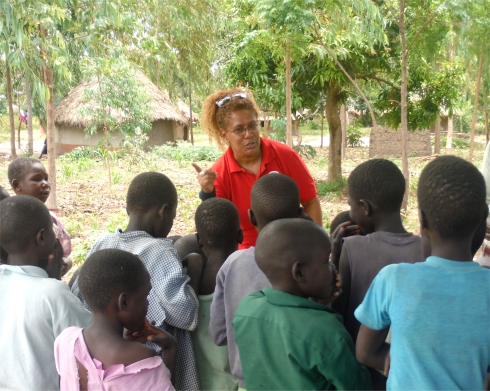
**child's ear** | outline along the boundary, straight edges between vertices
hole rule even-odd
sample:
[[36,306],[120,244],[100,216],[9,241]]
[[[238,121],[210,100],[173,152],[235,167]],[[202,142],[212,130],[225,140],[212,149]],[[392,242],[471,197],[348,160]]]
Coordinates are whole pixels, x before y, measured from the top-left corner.
[[371,203],[368,201],[361,199],[359,202],[361,203],[364,210],[365,217],[366,216],[371,216],[373,211],[373,209]]
[[303,266],[300,262],[296,262],[293,264],[292,271],[292,276],[295,281],[299,283],[305,283],[306,279],[305,280],[305,275]]
[[45,244],[45,231],[44,229],[40,229],[37,233],[35,237],[36,243],[36,244],[40,246],[44,246]]
[[199,247],[199,248],[203,248],[204,246],[202,242],[198,233],[196,233],[196,237],[197,243]]
[[257,222],[256,218],[252,209],[248,209],[248,213],[249,219],[251,223],[254,227],[257,227]]
[[163,220],[165,213],[168,208],[168,204],[164,204],[158,211],[158,216],[159,216],[161,220]]
[[243,230],[240,228],[238,232],[237,239],[238,244],[241,244],[242,243],[244,238],[243,234]]
[[118,298],[117,304],[118,302],[118,309],[121,311],[127,311],[128,306],[127,293],[125,292],[121,292]]
[[305,218],[305,214],[304,209],[303,207],[299,207],[298,212],[298,216],[296,217],[301,218]]
[[18,179],[13,179],[11,183],[11,186],[15,193],[21,191],[20,182]]

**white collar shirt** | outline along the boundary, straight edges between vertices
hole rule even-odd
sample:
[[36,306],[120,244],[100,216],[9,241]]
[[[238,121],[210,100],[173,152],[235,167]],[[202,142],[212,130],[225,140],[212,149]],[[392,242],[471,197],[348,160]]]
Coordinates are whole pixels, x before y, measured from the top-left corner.
[[49,277],[44,269],[34,266],[22,266],[0,265],[0,350],[1,354],[0,377],[0,390],[59,390],[59,377],[56,370],[54,354],[54,342],[57,336],[66,328],[71,326],[86,327],[90,324],[91,315],[71,292],[65,283]]

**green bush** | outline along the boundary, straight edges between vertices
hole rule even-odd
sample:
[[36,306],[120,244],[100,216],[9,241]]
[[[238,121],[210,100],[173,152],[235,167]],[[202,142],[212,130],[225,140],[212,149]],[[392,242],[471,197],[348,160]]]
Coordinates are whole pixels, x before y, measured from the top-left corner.
[[318,194],[321,195],[326,195],[329,193],[334,193],[338,194],[339,193],[346,188],[347,184],[347,179],[343,177],[338,177],[334,182],[320,181],[316,182]]
[[362,141],[361,139],[363,135],[362,130],[362,125],[361,123],[356,121],[352,125],[348,125],[347,128],[347,142],[348,146],[353,147],[359,147],[363,145]]
[[[463,149],[468,148],[470,147],[470,143],[469,139],[461,138],[457,137],[453,137],[452,140],[452,148],[455,149]],[[446,136],[442,136],[441,139],[441,148],[445,148],[446,144],[447,138]]]
[[308,129],[313,130],[318,130],[320,129],[320,125],[319,125],[315,122],[312,120],[308,122]]
[[169,160],[178,161],[216,161],[223,153],[221,150],[214,146],[193,146],[187,143],[167,143],[166,145],[160,146],[156,146],[152,149],[152,153],[158,156]]

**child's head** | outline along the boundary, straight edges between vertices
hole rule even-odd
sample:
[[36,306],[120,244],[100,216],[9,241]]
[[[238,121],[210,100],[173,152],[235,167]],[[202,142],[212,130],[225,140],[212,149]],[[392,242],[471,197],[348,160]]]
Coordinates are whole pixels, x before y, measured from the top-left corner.
[[108,317],[113,317],[126,328],[130,331],[137,331],[144,322],[148,308],[148,302],[147,298],[151,289],[150,275],[137,255],[118,249],[103,249],[90,254],[81,268],[78,281],[80,291],[93,313],[101,313]]
[[431,241],[436,237],[443,240],[460,240],[469,239],[468,244],[473,240],[478,227],[483,224],[488,214],[488,208],[485,200],[486,196],[485,182],[482,175],[474,165],[460,158],[453,156],[443,156],[435,159],[424,168],[420,176],[417,193],[419,206],[419,215],[422,235],[427,237]]
[[267,224],[277,219],[302,217],[303,211],[300,202],[299,190],[295,182],[289,177],[285,175],[277,173],[270,173],[257,180],[253,186],[251,192],[251,208],[249,211],[249,216],[252,223],[256,227],[259,232]]
[[[330,235],[332,235],[339,225],[344,223],[348,221],[352,221],[350,217],[350,212],[349,210],[338,213],[335,217],[331,222],[329,231]],[[353,224],[355,224],[354,221]]]
[[48,179],[48,174],[43,164],[38,160],[31,158],[18,158],[10,163],[8,170],[8,176],[9,182],[16,195],[29,195],[34,197],[45,203],[50,193],[50,187]]
[[126,205],[127,212],[130,217],[137,216],[153,226],[153,231],[151,234],[156,237],[166,237],[171,230],[176,213],[177,205],[178,201],[176,188],[170,179],[163,174],[156,172],[146,172],[138,175],[132,180],[127,193]]
[[405,180],[402,173],[396,165],[390,161],[385,159],[372,159],[361,164],[353,170],[348,179],[348,201],[350,208],[350,218],[358,224],[363,232],[367,234],[374,231],[374,219],[375,215],[386,215],[395,213],[399,214],[405,190]]
[[471,247],[471,252],[473,256],[475,255],[478,250],[481,246],[485,238],[487,225],[486,221],[482,221],[475,232],[475,233],[472,240]]
[[335,282],[334,267],[329,261],[331,245],[328,235],[320,226],[304,219],[293,218],[276,220],[264,227],[260,233],[256,244],[255,257],[257,264],[272,284],[273,288],[302,297],[311,297],[315,299],[325,299],[331,296],[335,288]]
[[236,251],[243,238],[242,230],[240,228],[239,214],[235,205],[227,199],[219,198],[211,198],[201,203],[196,210],[195,220],[198,242],[202,247],[205,254],[208,255],[209,250],[225,250],[230,253]]
[[[30,196],[18,196],[8,198],[0,201],[0,246],[9,254],[11,263],[19,266],[24,258],[28,264],[33,264],[46,270],[49,277],[58,278],[58,272],[61,273],[61,258],[58,265],[47,261],[55,250],[56,239],[50,214],[45,205],[39,200]],[[13,258],[16,262],[12,262]]]
[[10,196],[10,195],[1,185],[0,188],[0,201],[6,198],[9,198]]

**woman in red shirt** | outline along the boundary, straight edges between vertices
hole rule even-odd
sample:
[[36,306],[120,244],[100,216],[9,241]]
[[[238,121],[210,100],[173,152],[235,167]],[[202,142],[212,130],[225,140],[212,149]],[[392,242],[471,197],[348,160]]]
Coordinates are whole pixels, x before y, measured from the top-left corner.
[[239,249],[254,246],[257,238],[257,232],[247,216],[250,208],[250,195],[251,189],[256,180],[262,176],[272,172],[277,172],[291,177],[296,183],[300,191],[300,200],[305,211],[317,224],[322,225],[322,214],[315,184],[305,164],[294,150],[284,144],[260,136],[261,127],[258,118],[259,110],[250,91],[244,91],[238,88],[216,91],[205,99],[201,116],[203,128],[214,141],[223,149],[227,148],[224,154],[208,169],[204,169],[193,163],[201,189],[200,198],[203,200],[214,197],[226,198],[235,204],[240,214],[240,224],[244,234],[244,240]]

